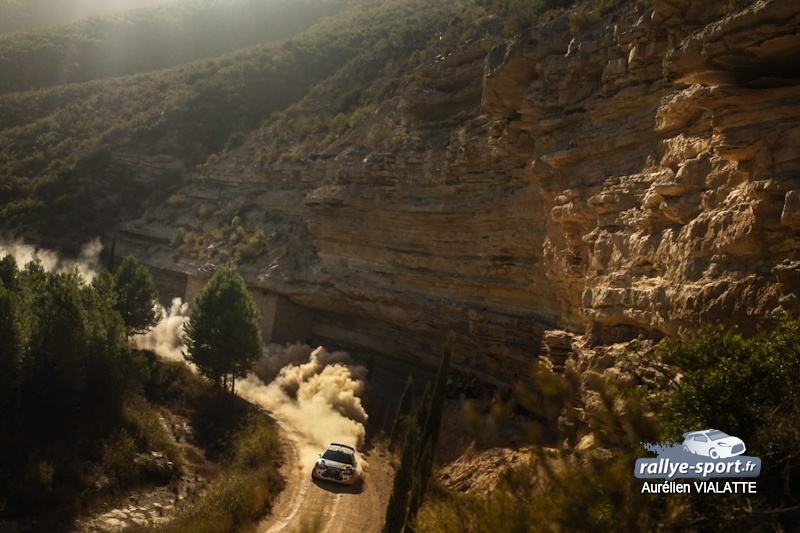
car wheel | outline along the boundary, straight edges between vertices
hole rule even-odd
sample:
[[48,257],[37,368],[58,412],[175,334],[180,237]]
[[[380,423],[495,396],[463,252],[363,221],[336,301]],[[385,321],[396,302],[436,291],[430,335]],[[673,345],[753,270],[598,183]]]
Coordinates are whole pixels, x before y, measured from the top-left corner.
[[720,458],[719,457],[719,453],[717,450],[712,448],[709,453],[709,456],[714,459]]

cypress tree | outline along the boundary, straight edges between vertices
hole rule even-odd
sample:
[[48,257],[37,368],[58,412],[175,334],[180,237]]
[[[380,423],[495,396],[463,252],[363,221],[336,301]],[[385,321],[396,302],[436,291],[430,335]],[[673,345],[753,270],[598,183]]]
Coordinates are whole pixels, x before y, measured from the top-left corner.
[[393,451],[401,435],[403,423],[403,420],[410,415],[412,406],[413,388],[413,381],[410,375],[406,382],[391,429],[390,436],[389,450]]
[[426,384],[422,398],[418,406],[416,414],[416,423],[421,434],[423,430],[430,410],[431,398],[431,390],[430,383],[426,383]]
[[438,371],[430,404],[422,434],[420,449],[424,450],[426,446],[430,443],[431,447],[435,450],[438,438],[444,404],[445,397],[451,359],[454,351],[455,339],[454,333],[450,332],[443,346],[442,353],[442,357]]
[[394,478],[393,489],[387,508],[385,524],[381,533],[401,533],[406,522],[410,490],[413,484],[418,450],[418,431],[412,420],[406,417],[403,430],[405,434],[403,453],[400,466]]
[[454,351],[455,341],[455,334],[450,331],[442,350],[442,357],[430,403],[428,407],[426,419],[418,449],[418,456],[416,461],[414,486],[412,491],[408,513],[408,521],[413,522],[417,512],[423,501],[429,479],[432,473],[434,453],[437,445],[443,410],[450,365]]
[[423,502],[429,477],[432,469],[433,457],[433,449],[430,441],[421,452],[416,469],[413,483],[409,500],[408,519],[408,523],[413,523],[417,513]]

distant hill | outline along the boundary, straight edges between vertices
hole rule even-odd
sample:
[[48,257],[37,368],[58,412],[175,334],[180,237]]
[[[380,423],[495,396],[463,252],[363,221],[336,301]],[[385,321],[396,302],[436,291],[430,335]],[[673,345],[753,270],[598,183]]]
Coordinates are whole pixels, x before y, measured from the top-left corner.
[[11,234],[22,234],[44,245],[65,249],[84,241],[87,234],[97,235],[138,214],[146,203],[165,199],[208,156],[235,144],[238,136],[261,125],[263,121],[301,99],[312,87],[340,71],[359,84],[346,66],[378,49],[386,50],[386,68],[390,68],[440,33],[463,7],[459,1],[449,2],[432,11],[427,0],[359,0],[338,13],[324,19],[284,43],[257,46],[212,59],[130,76],[0,95],[0,227]]
[[[27,32],[0,35],[0,92],[23,91],[56,85],[94,80],[163,68],[193,60],[217,55],[244,47],[288,38],[312,24],[322,16],[335,12],[344,3],[339,0],[191,0],[145,9],[138,9],[106,16],[87,19],[64,26]],[[4,4],[0,9],[1,14],[15,10]],[[39,3],[29,2],[25,6]]]
[[120,11],[136,8],[151,7],[177,0],[0,0],[0,33],[6,33],[36,29],[67,24],[89,17],[109,14]]

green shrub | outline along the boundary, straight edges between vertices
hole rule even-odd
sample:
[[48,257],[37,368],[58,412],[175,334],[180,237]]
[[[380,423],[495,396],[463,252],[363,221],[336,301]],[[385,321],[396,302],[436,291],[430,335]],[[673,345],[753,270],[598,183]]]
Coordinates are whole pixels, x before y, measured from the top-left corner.
[[111,440],[104,445],[103,452],[100,464],[103,471],[109,473],[117,486],[126,487],[131,485],[138,481],[140,472],[136,462],[137,447],[133,438],[124,430],[120,430]]
[[[734,330],[715,327],[703,328],[691,341],[667,340],[637,359],[639,367],[664,373],[664,381],[650,389],[620,388],[598,376],[589,382],[581,382],[569,368],[563,376],[541,369],[534,374],[532,387],[520,387],[514,397],[538,422],[531,427],[532,451],[529,462],[504,476],[497,487],[485,495],[465,495],[437,487],[429,493],[417,517],[416,532],[447,533],[461,531],[490,532],[501,522],[507,531],[634,531],[671,530],[726,531],[734,528],[751,531],[790,531],[796,524],[796,501],[792,495],[800,493],[800,425],[800,319],[785,315],[776,317],[774,327],[747,338]],[[631,471],[636,458],[646,454],[640,442],[680,440],[683,432],[714,427],[744,439],[749,453],[762,458],[762,469],[758,482],[758,498],[746,498],[742,495],[672,495],[668,498],[641,493],[641,481],[634,478]],[[582,408],[580,423],[591,429],[595,444],[586,451],[578,450],[568,434],[551,441],[544,437],[558,418],[568,425],[586,387],[599,395],[591,410]]]
[[[594,431],[596,448],[607,453],[577,452],[565,439],[551,440],[537,423],[528,428],[532,451],[526,463],[505,473],[496,487],[485,495],[465,495],[437,487],[430,491],[418,515],[415,531],[430,533],[454,533],[458,531],[486,532],[495,531],[497,524],[504,524],[504,530],[522,532],[581,531],[647,531],[680,525],[682,498],[676,497],[666,501],[659,495],[641,494],[641,482],[631,474],[635,458],[643,453],[639,442],[656,439],[658,435],[656,424],[641,401],[634,395],[598,377],[590,386],[598,395],[598,403],[592,411],[586,409],[584,422]],[[516,402],[544,422],[551,417],[551,407],[558,405],[557,412],[570,412],[580,397],[581,390],[570,373],[562,376],[542,367],[534,374],[532,385],[517,389]]]
[[272,421],[264,413],[254,412],[247,417],[242,425],[229,440],[231,444],[228,457],[223,468],[225,474],[215,482],[208,494],[200,501],[168,524],[154,529],[159,532],[168,533],[174,532],[223,533],[240,530],[257,522],[269,509],[275,497],[283,487],[283,480],[278,471],[277,465],[281,455],[277,433]]
[[161,420],[157,410],[142,398],[136,397],[127,403],[123,414],[126,424],[136,440],[140,449],[159,451],[163,453],[174,463],[179,462],[179,451]]
[[785,530],[796,517],[785,509],[792,509],[797,502],[790,495],[800,493],[800,463],[797,459],[800,446],[800,430],[797,421],[800,415],[800,320],[789,314],[776,317],[775,327],[747,338],[735,331],[717,327],[704,328],[691,342],[669,341],[658,347],[656,357],[673,369],[673,384],[654,405],[665,421],[665,439],[680,440],[682,432],[710,428],[716,428],[740,438],[746,443],[748,453],[762,458],[762,470],[758,481],[759,499],[745,503],[740,496],[727,497],[725,506],[713,504],[699,497],[693,502],[697,522],[708,527],[763,527],[775,530]]
[[254,413],[247,418],[242,428],[234,435],[231,452],[231,463],[244,470],[255,469],[276,460],[279,455],[280,444],[276,430],[265,418],[262,413]]
[[243,145],[246,138],[243,132],[238,131],[231,134],[225,144],[223,151],[227,152],[239,147]]
[[599,20],[598,14],[581,7],[577,7],[570,11],[568,18],[568,22],[571,35],[579,35],[589,28]]

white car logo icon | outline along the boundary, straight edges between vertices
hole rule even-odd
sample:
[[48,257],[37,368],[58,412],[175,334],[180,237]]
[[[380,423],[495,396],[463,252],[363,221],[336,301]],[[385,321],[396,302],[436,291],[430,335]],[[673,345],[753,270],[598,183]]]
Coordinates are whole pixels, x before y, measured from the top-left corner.
[[721,431],[713,429],[697,431],[684,433],[683,451],[690,453],[710,457],[714,459],[732,457],[742,454],[745,450],[745,446],[742,440],[737,437],[731,436]]

